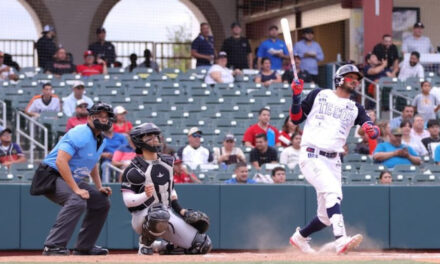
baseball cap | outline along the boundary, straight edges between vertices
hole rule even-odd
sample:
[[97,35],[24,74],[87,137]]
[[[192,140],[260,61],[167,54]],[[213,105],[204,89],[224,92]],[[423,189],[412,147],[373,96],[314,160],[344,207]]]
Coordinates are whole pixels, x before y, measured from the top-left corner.
[[83,56],[85,57],[90,56],[94,56],[93,52],[90,50],[88,50],[84,52]]
[[220,51],[217,56],[217,58],[227,58],[227,53],[224,51]]
[[231,25],[231,29],[235,27],[240,27],[241,29],[241,25],[237,22],[233,22]]
[[72,88],[76,88],[77,87],[82,86],[82,88],[85,88],[84,82],[79,80],[77,80],[73,82]]
[[413,28],[424,28],[424,26],[422,22],[418,22],[414,24]]
[[83,99],[81,99],[77,101],[76,104],[77,107],[84,104],[88,106],[88,103]]
[[51,25],[46,25],[43,27],[43,31],[41,32],[45,33],[47,32],[54,31],[55,33],[55,28]]
[[303,30],[303,34],[312,33],[313,35],[314,32],[312,28],[306,28],[304,29]]
[[106,31],[104,27],[99,27],[98,29],[97,27],[96,34],[105,33]]
[[391,134],[394,135],[402,135],[402,130],[399,128],[395,128],[391,130]]
[[114,109],[114,114],[119,115],[119,114],[123,114],[127,113],[126,109],[122,106],[116,106]]
[[0,132],[0,136],[1,136],[6,132],[12,133],[12,130],[10,128],[6,128],[4,129]]
[[176,159],[174,162],[174,165],[180,164],[184,162],[180,159]]
[[225,141],[229,140],[233,140],[235,143],[236,140],[233,134],[229,133],[225,135],[224,140]]
[[203,134],[201,130],[197,127],[192,127],[188,132],[188,136],[193,135],[191,134],[198,133]]

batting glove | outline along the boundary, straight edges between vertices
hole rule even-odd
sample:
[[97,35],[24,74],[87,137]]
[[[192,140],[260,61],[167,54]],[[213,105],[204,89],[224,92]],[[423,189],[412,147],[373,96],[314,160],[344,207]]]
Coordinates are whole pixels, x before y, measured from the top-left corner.
[[369,137],[371,139],[376,139],[380,134],[380,132],[379,127],[375,126],[372,121],[366,121],[362,126],[362,128]]
[[301,94],[303,90],[304,82],[302,79],[298,79],[298,81],[293,81],[291,85],[292,91],[293,91],[293,95],[296,96]]

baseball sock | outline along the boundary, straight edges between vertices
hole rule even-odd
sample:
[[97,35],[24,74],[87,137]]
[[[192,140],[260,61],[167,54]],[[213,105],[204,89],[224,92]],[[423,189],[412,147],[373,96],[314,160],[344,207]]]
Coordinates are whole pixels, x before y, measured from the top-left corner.
[[327,226],[321,222],[317,216],[308,224],[308,225],[299,231],[299,232],[303,237],[307,237],[316,232],[321,230]]
[[345,227],[343,218],[340,205],[341,204],[337,203],[332,207],[327,209],[327,213],[333,228],[333,233],[336,239],[346,235]]

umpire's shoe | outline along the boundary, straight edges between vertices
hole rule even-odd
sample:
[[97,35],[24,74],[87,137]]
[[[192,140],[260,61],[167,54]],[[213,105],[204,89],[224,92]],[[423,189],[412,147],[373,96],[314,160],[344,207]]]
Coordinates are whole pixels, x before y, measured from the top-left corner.
[[74,249],[73,251],[73,255],[107,255],[109,254],[109,250],[96,245],[90,249],[86,250]]
[[67,248],[63,247],[51,247],[45,246],[43,250],[42,255],[49,256],[66,256],[70,255],[70,251]]

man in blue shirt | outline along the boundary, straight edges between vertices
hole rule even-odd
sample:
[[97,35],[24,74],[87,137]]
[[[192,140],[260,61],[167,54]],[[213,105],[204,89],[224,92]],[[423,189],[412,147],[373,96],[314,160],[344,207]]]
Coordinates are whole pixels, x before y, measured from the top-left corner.
[[261,70],[262,58],[266,57],[270,59],[271,63],[271,70],[282,70],[282,65],[283,59],[289,59],[288,51],[284,41],[278,39],[278,27],[274,25],[269,27],[269,38],[261,43],[258,50],[257,55],[258,59],[257,63],[258,67],[258,70]]
[[210,29],[209,24],[204,22],[200,26],[200,34],[194,40],[191,45],[191,56],[197,60],[196,67],[201,68],[209,69],[213,62],[215,53],[214,42],[213,36],[210,36]]
[[232,178],[225,181],[226,184],[244,184],[249,183],[247,184],[252,184],[256,183],[256,181],[248,178],[248,171],[247,164],[243,162],[236,164],[236,166],[234,172],[236,176],[235,178]]
[[111,171],[108,165],[111,164],[112,159],[113,155],[117,148],[123,145],[127,145],[128,143],[126,136],[120,133],[117,133],[113,132],[113,126],[110,130],[103,132],[104,135],[106,139],[106,144],[103,151],[102,155],[101,171],[102,169],[102,182],[105,183],[109,183],[110,181]]
[[[100,102],[95,104],[90,108],[87,124],[77,126],[66,133],[39,166],[35,174],[31,189],[43,178],[55,180],[52,189],[44,192],[45,197],[62,206],[55,223],[51,229],[44,245],[43,255],[69,255],[70,251],[66,247],[82,214],[86,212],[73,253],[75,255],[108,255],[108,250],[94,245],[105,222],[110,206],[108,197],[112,192],[110,188],[102,186],[99,174],[99,168],[97,164],[105,146],[106,142],[101,133],[110,129],[114,118],[113,110],[109,105]],[[95,187],[83,180],[90,177],[94,183]]]
[[317,83],[318,81],[318,62],[324,60],[324,55],[319,43],[313,40],[314,36],[314,32],[311,28],[307,28],[303,30],[303,39],[297,42],[294,47],[294,53],[299,55],[302,60],[301,63],[301,68],[306,71],[310,74],[314,82]]
[[400,128],[396,128],[391,130],[389,137],[391,142],[385,142],[378,144],[373,154],[373,160],[380,162],[388,168],[392,169],[396,165],[402,164],[406,164],[421,165],[421,158],[417,156],[417,153],[409,146],[402,144],[402,132]]

